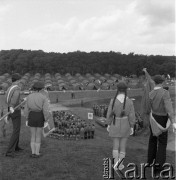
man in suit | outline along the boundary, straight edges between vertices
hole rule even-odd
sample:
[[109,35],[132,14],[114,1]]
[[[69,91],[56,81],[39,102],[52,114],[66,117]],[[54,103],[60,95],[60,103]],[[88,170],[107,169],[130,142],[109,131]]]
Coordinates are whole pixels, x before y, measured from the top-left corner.
[[21,109],[20,107],[14,110],[14,108],[20,104],[20,90],[21,90],[19,86],[18,85],[21,78],[21,76],[17,73],[16,73],[12,75],[12,84],[8,89],[6,93],[6,99],[8,107],[8,111],[9,111],[12,113],[9,115],[12,121],[13,126],[13,130],[8,147],[6,152],[6,156],[9,157],[15,157],[15,152],[18,152],[23,150],[23,149],[19,147],[19,140],[21,124]]

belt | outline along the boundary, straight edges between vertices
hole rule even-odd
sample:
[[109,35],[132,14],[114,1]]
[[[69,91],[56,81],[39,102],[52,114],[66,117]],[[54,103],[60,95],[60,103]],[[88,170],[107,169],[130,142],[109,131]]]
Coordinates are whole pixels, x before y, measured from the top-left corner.
[[127,116],[119,117],[115,117],[117,116],[113,117],[113,124],[115,125],[116,120],[119,120],[129,118]]

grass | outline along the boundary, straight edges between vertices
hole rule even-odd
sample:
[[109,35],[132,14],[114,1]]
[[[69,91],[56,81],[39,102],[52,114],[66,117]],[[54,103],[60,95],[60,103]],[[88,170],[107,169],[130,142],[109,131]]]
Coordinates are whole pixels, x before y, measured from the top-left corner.
[[[20,146],[26,149],[22,152],[17,154],[17,157],[13,159],[5,157],[4,158],[4,154],[8,145],[10,136],[12,131],[12,124],[10,123],[7,128],[7,135],[4,139],[0,131],[0,180],[103,180],[103,158],[112,157],[112,140],[108,136],[106,129],[96,124],[95,138],[88,140],[81,140],[77,141],[71,140],[61,140],[53,139],[48,137],[42,139],[41,154],[42,152],[44,156],[38,159],[31,159],[29,156],[31,152],[30,147],[30,134],[29,129],[25,125],[25,120],[23,117],[22,121],[20,141]],[[125,160],[125,165],[130,162],[138,164],[146,162],[147,155],[147,151],[148,137],[142,135],[138,136],[129,138],[127,146],[127,154]],[[87,119],[87,112],[91,111],[90,106],[91,108],[92,103],[85,103],[83,107],[71,107],[70,109],[73,113],[78,115],[82,118]],[[172,164],[175,170],[175,152],[171,151],[167,151],[167,162]],[[152,179],[149,170],[147,170],[147,179],[150,180]],[[137,103],[134,105],[137,109],[141,106]],[[173,135],[170,131],[169,138],[173,139]],[[107,100],[103,101],[97,101],[97,103],[103,103],[107,101]],[[0,129],[2,125],[0,122]],[[114,176],[118,179],[117,175]]]
[[[25,152],[19,153],[17,157],[13,159],[5,157],[4,156],[5,151],[7,147],[9,141],[12,124],[9,125],[7,131],[7,138],[0,138],[0,171],[1,175],[0,178],[3,180],[70,180],[103,180],[103,158],[112,156],[112,140],[108,136],[106,129],[96,124],[96,132],[95,139],[89,140],[82,140],[76,141],[72,140],[58,140],[50,138],[49,137],[42,140],[42,145],[41,150],[44,156],[38,159],[31,159],[29,156],[31,152],[30,147],[30,136],[29,129],[25,126],[23,118],[22,123],[20,142],[21,146],[25,148]],[[135,137],[130,137],[127,148],[127,155],[125,161],[125,165],[128,162],[133,162],[137,164],[141,163],[146,162],[147,150],[147,145],[148,137],[139,136]],[[74,108],[70,110],[79,115],[85,117],[85,114],[91,109],[80,108]],[[174,164],[174,152],[168,151],[167,154],[167,162]],[[150,175],[148,171],[147,176],[150,180]]]

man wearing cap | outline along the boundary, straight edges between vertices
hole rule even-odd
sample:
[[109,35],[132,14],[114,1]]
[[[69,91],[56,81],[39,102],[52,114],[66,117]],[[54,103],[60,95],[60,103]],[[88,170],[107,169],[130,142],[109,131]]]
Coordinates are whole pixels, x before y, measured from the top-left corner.
[[149,140],[148,151],[148,162],[150,165],[154,163],[157,165],[156,172],[160,172],[166,160],[166,153],[167,141],[169,122],[171,121],[173,125],[174,130],[176,129],[176,125],[175,120],[174,113],[170,96],[169,91],[165,90],[162,85],[164,81],[163,77],[159,75],[155,75],[154,78],[155,85],[154,90],[153,90],[149,93],[150,105],[148,111],[149,114],[150,112],[150,130],[151,132]]
[[6,156],[10,157],[14,157],[15,155],[14,153],[17,151],[22,151],[23,149],[19,147],[19,140],[21,124],[21,110],[22,109],[18,108],[14,110],[14,108],[20,104],[20,90],[21,90],[19,86],[18,85],[21,78],[20,74],[16,73],[12,75],[12,84],[8,89],[6,93],[6,99],[8,107],[8,111],[10,111],[11,112],[10,117],[12,121],[13,127],[13,132],[11,136],[10,140],[6,154]]

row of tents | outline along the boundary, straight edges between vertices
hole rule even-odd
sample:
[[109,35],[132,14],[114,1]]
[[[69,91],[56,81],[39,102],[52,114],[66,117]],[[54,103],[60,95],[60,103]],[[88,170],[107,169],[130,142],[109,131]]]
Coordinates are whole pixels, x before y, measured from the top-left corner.
[[[123,79],[123,77],[117,74],[111,75],[109,74],[101,75],[97,73],[93,75],[89,73],[85,74],[84,76],[78,73],[74,76],[68,73],[64,75],[62,75],[59,73],[52,75],[49,73],[42,75],[39,73],[32,75],[30,73],[26,73],[22,77],[20,81],[20,85],[22,90],[27,90],[31,88],[35,82],[40,81],[44,82],[46,87],[48,87],[48,90],[54,91],[67,90],[96,90],[100,89],[105,90],[112,90],[116,89],[118,81],[122,79]],[[11,84],[11,80],[10,75],[7,73],[0,76],[0,86],[5,92],[7,89]],[[134,82],[132,83],[138,83],[136,82],[138,81]]]

